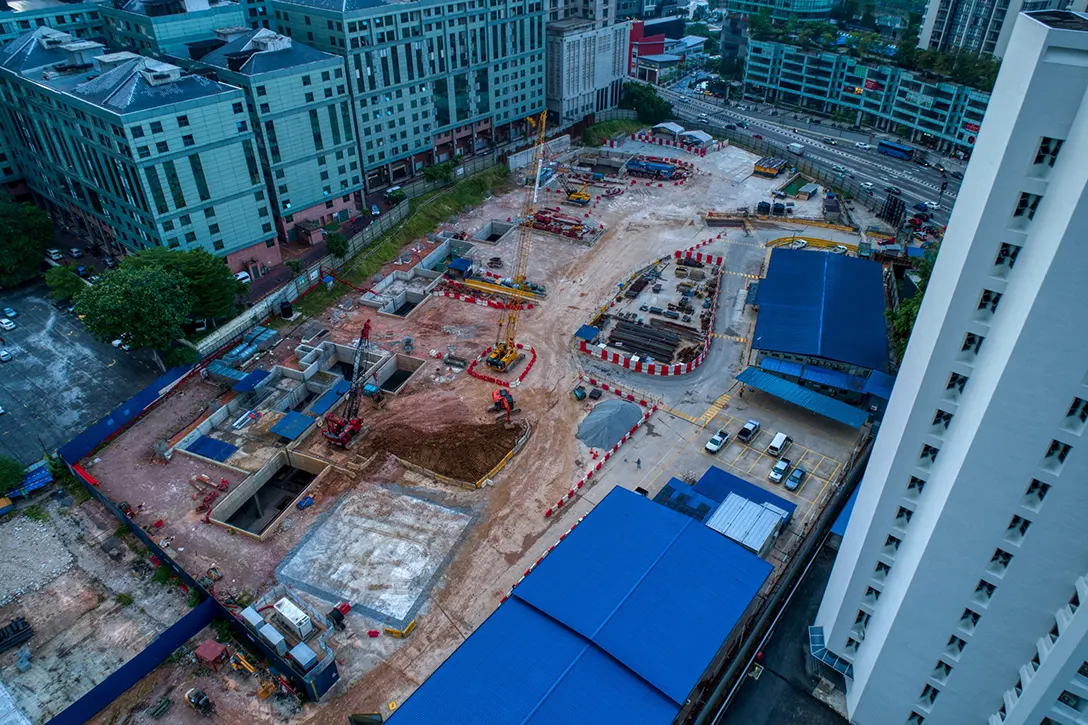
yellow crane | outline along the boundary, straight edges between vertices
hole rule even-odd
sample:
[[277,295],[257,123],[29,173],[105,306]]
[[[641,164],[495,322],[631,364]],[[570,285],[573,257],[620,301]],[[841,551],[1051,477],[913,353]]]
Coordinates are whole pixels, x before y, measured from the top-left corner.
[[[512,276],[513,287],[518,290],[525,284],[529,256],[532,244],[533,226],[545,149],[544,142],[547,110],[534,117],[527,118],[530,132],[535,137],[530,165],[532,184],[527,186],[518,232]],[[509,371],[523,356],[518,350],[516,342],[517,327],[523,302],[519,296],[511,295],[500,319],[495,346],[485,362],[489,367],[502,372]]]

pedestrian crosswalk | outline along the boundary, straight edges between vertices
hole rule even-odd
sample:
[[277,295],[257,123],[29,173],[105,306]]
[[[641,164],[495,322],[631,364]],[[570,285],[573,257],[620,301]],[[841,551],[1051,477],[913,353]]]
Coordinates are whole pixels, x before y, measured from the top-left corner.
[[715,419],[731,398],[731,394],[725,393],[719,397],[701,417],[698,424],[704,427]]
[[720,339],[741,343],[748,343],[748,338],[738,336],[728,335],[720,333],[711,333],[713,337]]

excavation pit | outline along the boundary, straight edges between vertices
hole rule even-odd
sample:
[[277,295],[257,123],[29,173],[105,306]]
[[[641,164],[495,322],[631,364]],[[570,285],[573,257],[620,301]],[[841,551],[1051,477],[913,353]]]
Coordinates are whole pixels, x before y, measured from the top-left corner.
[[424,364],[426,360],[399,353],[393,355],[378,367],[376,371],[377,383],[384,392],[395,394],[401,391],[410,379]]
[[524,424],[508,430],[501,422],[479,424],[459,424],[428,431],[402,426],[379,427],[360,442],[356,453],[364,459],[376,453],[389,453],[408,464],[456,481],[474,484],[493,470],[515,447],[526,432]]
[[323,461],[291,451],[280,451],[261,469],[244,480],[212,509],[210,521],[235,531],[263,541],[273,534],[281,520],[315,483],[324,477],[329,468]]

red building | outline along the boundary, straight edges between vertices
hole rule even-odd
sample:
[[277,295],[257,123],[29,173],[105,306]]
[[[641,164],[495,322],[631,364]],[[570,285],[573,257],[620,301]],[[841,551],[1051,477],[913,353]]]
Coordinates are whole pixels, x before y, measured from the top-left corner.
[[663,54],[666,36],[664,33],[648,36],[644,36],[645,26],[644,21],[633,21],[630,31],[628,74],[636,77],[639,56],[658,55]]

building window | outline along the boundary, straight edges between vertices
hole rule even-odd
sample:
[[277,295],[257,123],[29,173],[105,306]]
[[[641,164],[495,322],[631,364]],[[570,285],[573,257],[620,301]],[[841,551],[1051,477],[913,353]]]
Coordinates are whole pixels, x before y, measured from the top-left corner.
[[213,249],[217,251],[222,251],[224,248],[224,244],[221,240],[213,241]]
[[174,227],[173,221],[168,220],[163,222],[162,227],[165,232],[173,231]]
[[891,555],[898,551],[898,549],[901,543],[901,540],[894,536],[888,535],[884,547],[884,553]]
[[236,124],[237,131],[240,133],[244,132],[248,130],[248,122],[244,121],[238,121]]
[[150,123],[150,129],[153,134],[162,133],[163,129],[161,122],[155,121]]
[[268,103],[261,103],[259,109],[260,113],[269,113],[270,111],[270,107]]
[[256,95],[259,97],[263,97],[267,95],[266,86],[256,86]]
[[205,218],[212,218],[216,216],[216,212],[214,206],[210,206],[203,209]]
[[313,103],[314,101],[314,96],[312,92],[308,92],[304,94],[304,98],[306,103]]
[[913,515],[912,511],[904,507],[899,507],[897,513],[895,520],[895,525],[904,530],[909,523]]
[[913,498],[917,498],[922,492],[926,482],[918,477],[911,476],[907,489],[908,495]]
[[1033,479],[1025,493],[1025,498],[1023,505],[1032,510],[1038,511],[1042,503],[1051,488],[1049,484]]
[[951,635],[944,651],[944,655],[956,660],[963,651],[966,645],[966,641],[954,635]]
[[1018,515],[1014,515],[1011,520],[1009,525],[1005,533],[1005,540],[1018,544],[1022,541],[1031,525],[1030,521]]
[[139,158],[149,158],[151,154],[147,146],[141,146],[137,148],[137,153]]
[[234,114],[238,114],[243,113],[244,109],[243,103],[238,102],[233,104],[232,108]]
[[947,683],[948,678],[952,670],[952,666],[942,661],[938,660],[931,675],[932,679],[942,683],[942,684]]
[[969,354],[962,357],[967,358],[977,356],[980,350],[982,344],[985,338],[974,333],[966,333],[963,343],[961,347],[961,351]]
[[973,600],[982,606],[986,606],[992,598],[996,590],[996,586],[984,580],[980,580],[976,587]]
[[913,710],[907,720],[907,725],[923,725],[924,721],[924,717],[918,713]]
[[302,77],[302,84],[303,86],[307,86],[311,85],[311,79],[309,75],[307,75]]
[[272,227],[271,223],[264,223],[262,226],[262,232],[264,233],[268,233],[272,231]]
[[1044,137],[1041,140],[1034,162],[1035,165],[1044,164],[1053,167],[1059,152],[1063,144],[1063,140]]
[[930,463],[934,463],[939,452],[939,449],[928,444],[924,444],[921,454],[921,458],[923,463],[927,461]]
[[1067,413],[1065,423],[1067,428],[1077,431],[1081,430],[1088,421],[1088,401],[1078,398],[1074,398]]
[[995,313],[1002,296],[1001,294],[987,289],[984,289],[977,307],[978,310],[985,313],[987,312],[991,315]]
[[189,232],[185,234],[185,241],[190,244],[196,241],[197,235],[193,232]]
[[969,608],[965,608],[959,621],[959,626],[965,631],[969,633],[973,632],[979,621],[981,615]]
[[220,232],[220,228],[218,224],[211,224],[208,228],[209,234],[214,235],[218,235]]
[[1005,268],[1010,271],[1014,266],[1021,249],[1019,246],[1006,243],[1002,243],[999,250],[995,263],[997,266]]
[[1011,562],[1013,555],[1008,552],[998,548],[993,555],[987,568],[987,571],[997,576],[1002,576]]
[[186,115],[182,115],[177,117],[176,121],[179,128],[189,127],[189,118]]
[[194,139],[192,135],[183,135],[182,138],[184,146],[189,147],[194,145],[195,143]]
[[1033,219],[1041,200],[1042,196],[1028,193],[1021,193],[1020,197],[1013,215],[1015,217],[1025,217],[1029,220]]
[[142,138],[144,135],[143,127],[138,125],[131,128],[131,134],[133,138]]
[[953,415],[945,411],[938,409],[936,412],[932,425],[947,430],[952,419]]
[[183,226],[187,226],[191,223],[191,219],[188,214],[184,214],[178,217],[179,223]]
[[946,386],[946,390],[957,392],[962,394],[964,390],[966,382],[968,381],[968,377],[956,373],[952,373]]
[[1071,449],[1071,445],[1053,439],[1047,450],[1045,464],[1052,468],[1057,467],[1064,463]]

